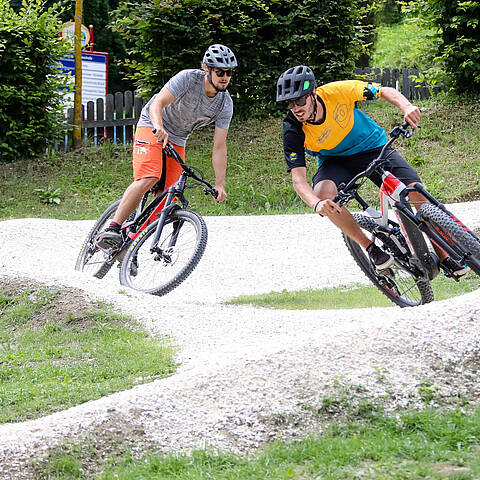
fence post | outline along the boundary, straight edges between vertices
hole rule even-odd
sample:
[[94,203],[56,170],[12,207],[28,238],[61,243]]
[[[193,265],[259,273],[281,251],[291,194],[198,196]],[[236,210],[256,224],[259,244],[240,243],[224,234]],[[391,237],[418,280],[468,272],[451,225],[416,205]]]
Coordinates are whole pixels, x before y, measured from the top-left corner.
[[[99,122],[103,122],[104,120],[105,109],[104,108],[104,103],[103,98],[98,98],[96,101],[96,109],[97,121]],[[97,143],[101,138],[103,142],[106,142],[106,133],[105,128],[103,125],[96,128],[97,132]]]
[[114,97],[111,93],[106,96],[105,120],[111,122],[111,125],[106,127],[106,140],[109,141],[109,140],[113,141],[114,137],[114,122],[113,124],[114,116]]
[[[115,118],[118,120],[123,120],[124,116],[124,103],[123,101],[124,97],[122,92],[116,92],[115,95]],[[121,124],[117,124],[116,129],[116,139],[117,143],[124,144],[124,126]]]
[[411,100],[410,85],[411,81],[409,77],[409,69],[403,69],[402,72],[402,94],[409,100]]
[[[126,91],[124,94],[124,104],[125,118],[133,118],[133,93],[130,91]],[[133,125],[127,125],[125,128],[125,137],[124,142],[130,143],[133,139]]]
[[[87,115],[86,119],[90,122],[95,120],[95,105],[93,101],[89,101],[88,103],[87,101]],[[87,138],[94,138],[95,134],[95,129],[93,128],[87,128],[86,130]]]
[[390,69],[388,68],[384,68],[382,74],[382,78],[381,82],[382,86],[386,86],[390,87],[392,86],[390,80]]

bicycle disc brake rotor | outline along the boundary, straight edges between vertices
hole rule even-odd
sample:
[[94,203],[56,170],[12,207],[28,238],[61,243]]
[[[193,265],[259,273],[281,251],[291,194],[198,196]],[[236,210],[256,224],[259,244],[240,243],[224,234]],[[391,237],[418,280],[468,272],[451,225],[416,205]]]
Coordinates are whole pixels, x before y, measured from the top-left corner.
[[154,261],[159,262],[163,262],[165,266],[174,265],[177,260],[179,256],[179,251],[174,247],[176,246],[171,246],[166,249],[156,253],[154,257]]

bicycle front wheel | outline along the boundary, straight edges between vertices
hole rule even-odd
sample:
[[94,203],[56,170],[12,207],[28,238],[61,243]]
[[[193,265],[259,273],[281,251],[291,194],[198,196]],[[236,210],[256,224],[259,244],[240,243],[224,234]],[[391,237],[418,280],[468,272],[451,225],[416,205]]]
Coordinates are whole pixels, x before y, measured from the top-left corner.
[[[403,267],[399,262],[395,261],[394,265],[386,270],[378,271],[373,267],[366,251],[349,237],[344,234],[343,236],[347,247],[359,267],[375,286],[393,302],[401,307],[410,307],[428,303],[434,300],[434,294],[429,282],[415,278],[412,272]],[[361,214],[355,213],[353,215],[356,221],[367,236],[375,241],[379,246],[395,256],[393,251],[379,239],[373,233],[377,225],[370,217]]]
[[186,210],[175,210],[166,219],[158,245],[158,249],[152,253],[150,249],[157,228],[158,220],[147,226],[131,245],[126,253],[120,268],[120,283],[130,288],[147,293],[160,296],[167,294],[187,278],[197,265],[205,250],[208,236],[206,224],[200,215],[192,211]]
[[432,230],[439,234],[455,252],[462,256],[466,253],[470,253],[470,257],[466,261],[467,265],[478,275],[480,275],[480,239],[472,232],[459,222],[457,222],[450,216],[433,204],[428,203],[424,203],[419,210],[421,216]]
[[98,220],[94,225],[86,237],[83,243],[76,261],[75,269],[79,271],[83,271],[98,278],[103,278],[110,269],[113,263],[108,261],[108,254],[94,245],[93,240],[97,235],[109,225],[114,216],[120,202],[120,200],[117,200],[110,205],[102,214]]

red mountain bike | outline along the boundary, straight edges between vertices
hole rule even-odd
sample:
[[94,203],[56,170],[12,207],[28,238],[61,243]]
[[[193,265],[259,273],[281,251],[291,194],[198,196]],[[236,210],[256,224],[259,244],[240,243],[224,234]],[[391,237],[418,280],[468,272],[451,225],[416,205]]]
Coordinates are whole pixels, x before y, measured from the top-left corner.
[[[446,276],[458,280],[449,269],[439,262],[438,256],[430,250],[425,237],[445,250],[456,263],[469,266],[471,270],[480,276],[480,239],[463,223],[420,184],[416,184],[413,188],[409,188],[391,173],[382,167],[389,160],[386,151],[399,136],[407,138],[413,134],[408,128],[408,122],[394,128],[390,134],[391,138],[383,148],[378,157],[362,172],[357,175],[346,185],[340,185],[338,193],[334,200],[342,206],[355,199],[368,215],[353,213],[354,218],[365,233],[377,244],[394,257],[394,265],[389,269],[378,271],[372,265],[366,252],[362,247],[347,236],[343,235],[348,249],[361,269],[377,288],[396,304],[402,307],[421,305],[435,300],[430,282],[442,269]],[[383,177],[380,192],[381,212],[374,209],[359,195],[358,190],[373,172],[378,172]],[[415,213],[407,195],[413,191],[421,192],[429,203],[423,203]],[[389,214],[390,210],[394,212],[395,222]]]
[[102,249],[95,243],[95,239],[104,228],[109,225],[121,200],[114,201],[103,213],[87,235],[77,259],[75,269],[87,272],[98,278],[103,278],[116,262],[120,263],[120,283],[133,289],[160,296],[169,292],[180,284],[194,270],[205,250],[208,236],[206,224],[199,214],[186,208],[189,203],[184,194],[186,189],[203,185],[205,194],[210,194],[216,198],[219,193],[203,177],[203,173],[197,168],[185,164],[174,148],[168,143],[165,148],[165,152],[182,166],[182,172],[176,184],[158,195],[158,183],[146,193],[135,211],[121,227],[122,241],[117,247]]

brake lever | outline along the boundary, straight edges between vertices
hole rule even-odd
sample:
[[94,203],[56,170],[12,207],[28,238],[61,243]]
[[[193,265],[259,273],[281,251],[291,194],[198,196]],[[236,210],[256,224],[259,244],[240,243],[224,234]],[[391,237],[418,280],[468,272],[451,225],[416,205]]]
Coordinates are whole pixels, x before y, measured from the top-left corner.
[[211,194],[215,199],[218,198],[218,191],[214,188],[210,188],[206,187],[202,190],[204,190],[204,194],[207,195]]

